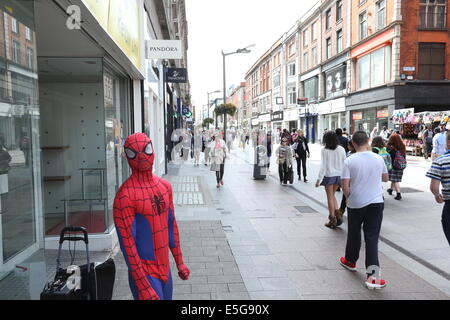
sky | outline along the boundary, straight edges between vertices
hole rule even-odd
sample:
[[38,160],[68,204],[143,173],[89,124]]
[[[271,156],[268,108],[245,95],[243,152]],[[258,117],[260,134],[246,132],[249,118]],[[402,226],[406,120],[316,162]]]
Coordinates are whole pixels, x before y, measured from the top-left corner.
[[[285,33],[295,25],[296,21],[314,5],[319,0],[186,0],[186,12],[188,24],[188,74],[191,87],[192,105],[199,107],[206,106],[207,102],[207,92],[222,90],[223,86],[222,59],[221,51],[230,52],[255,44],[251,53],[230,55],[226,57],[227,90],[232,84],[237,85],[245,80],[245,74],[256,61]],[[209,99],[221,98],[223,93],[211,94]]]

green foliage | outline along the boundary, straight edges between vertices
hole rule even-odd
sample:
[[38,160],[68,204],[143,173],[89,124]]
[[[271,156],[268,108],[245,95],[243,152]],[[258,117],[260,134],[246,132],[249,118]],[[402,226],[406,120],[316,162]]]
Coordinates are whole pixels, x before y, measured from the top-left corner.
[[202,127],[208,127],[209,124],[213,124],[214,123],[214,119],[210,118],[206,118],[203,120]]
[[237,110],[236,106],[230,103],[226,104],[222,104],[216,107],[215,110],[216,115],[222,115],[227,114],[231,116],[234,116],[237,111]]

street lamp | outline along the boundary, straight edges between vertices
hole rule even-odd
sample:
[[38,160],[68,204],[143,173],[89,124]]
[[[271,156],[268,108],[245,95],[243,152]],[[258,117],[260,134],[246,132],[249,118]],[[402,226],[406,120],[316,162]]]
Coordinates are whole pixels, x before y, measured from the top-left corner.
[[[211,103],[210,98],[209,99],[210,94],[218,93],[221,91],[219,90],[215,90],[217,91],[207,92],[207,100],[208,98],[207,102],[208,118],[210,117],[210,111],[209,113]],[[208,125],[208,130],[209,128],[209,123]]]
[[[235,54],[246,53],[250,53],[251,51],[252,50],[247,49],[255,46],[255,44],[253,44],[241,49],[237,49],[235,52],[225,53],[222,49],[223,63],[223,102],[225,105],[226,101],[226,65],[225,60],[226,56]],[[227,118],[227,114],[223,114],[224,120],[224,139],[226,142],[226,138]]]

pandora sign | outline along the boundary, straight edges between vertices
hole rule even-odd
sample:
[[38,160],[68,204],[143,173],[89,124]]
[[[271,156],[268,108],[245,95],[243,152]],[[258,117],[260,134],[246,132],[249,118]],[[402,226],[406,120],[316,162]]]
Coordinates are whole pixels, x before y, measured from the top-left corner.
[[146,59],[182,59],[183,54],[182,53],[182,44],[181,40],[146,40]]

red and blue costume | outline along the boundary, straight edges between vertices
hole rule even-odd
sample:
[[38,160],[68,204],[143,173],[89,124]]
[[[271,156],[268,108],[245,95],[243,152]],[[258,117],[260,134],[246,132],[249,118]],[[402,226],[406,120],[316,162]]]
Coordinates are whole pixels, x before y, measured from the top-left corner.
[[180,278],[184,280],[188,279],[190,271],[184,264],[180,247],[179,234],[174,212],[172,189],[170,183],[152,174],[154,158],[152,142],[145,134],[137,133],[128,137],[125,144],[125,153],[133,173],[123,184],[117,193],[114,203],[114,220],[121,248],[129,269],[129,283],[134,299],[139,300],[171,300],[173,288],[170,271],[169,252],[170,248],[178,269]]

